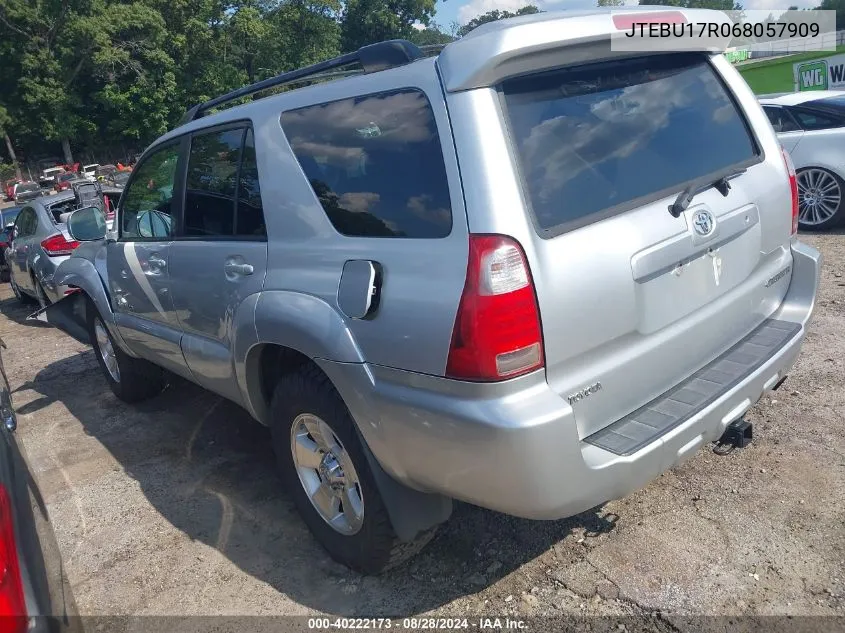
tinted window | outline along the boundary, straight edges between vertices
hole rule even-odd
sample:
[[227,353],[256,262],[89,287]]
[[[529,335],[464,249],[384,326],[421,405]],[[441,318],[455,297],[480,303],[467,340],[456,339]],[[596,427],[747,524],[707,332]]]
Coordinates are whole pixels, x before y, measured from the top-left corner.
[[713,174],[729,167],[754,160],[757,151],[744,122],[721,82],[703,56],[682,54],[576,67],[503,82],[503,89],[512,132],[521,163],[521,171],[537,223],[544,231],[585,223],[587,216],[616,207],[623,209],[635,200],[672,194],[693,179]]
[[439,238],[451,233],[452,216],[445,167],[433,114],[426,96],[420,91],[407,89],[347,99],[286,112],[281,117],[282,125],[296,157],[334,227],[345,236]]
[[240,236],[266,236],[266,230],[262,207],[253,134],[251,129],[246,132],[242,154],[239,183],[235,233]]
[[33,209],[28,207],[21,211],[16,220],[17,237],[23,237],[28,236],[34,233],[37,225],[36,215]]
[[27,184],[22,184],[18,186],[17,191],[18,194],[26,192],[32,192],[40,190],[40,186],[36,183],[25,183]]
[[244,132],[242,128],[218,132],[196,135],[192,138],[187,177],[184,232],[185,236],[204,237],[234,236],[234,216],[238,169]]
[[845,119],[834,114],[830,113],[817,111],[813,109],[796,107],[790,109],[792,113],[798,121],[802,128],[806,130],[817,130],[835,128],[845,125]]
[[787,132],[801,130],[785,109],[781,107],[764,106],[764,110],[768,117],[773,127],[776,132]]
[[[179,153],[179,144],[171,144],[155,151],[150,155],[136,168],[133,180],[122,196],[121,219],[121,237],[126,238],[170,238],[174,181]],[[141,231],[142,227],[155,227],[159,232]],[[162,221],[153,223],[151,216],[158,218]]]

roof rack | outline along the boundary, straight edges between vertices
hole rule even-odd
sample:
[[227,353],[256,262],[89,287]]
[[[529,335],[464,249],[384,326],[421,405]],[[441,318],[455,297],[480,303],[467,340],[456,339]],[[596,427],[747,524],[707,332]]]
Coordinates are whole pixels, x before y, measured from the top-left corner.
[[386,41],[362,47],[355,52],[346,54],[254,83],[197,105],[188,110],[179,125],[182,125],[201,117],[208,110],[228,102],[271,88],[283,85],[353,73],[332,73],[326,72],[353,64],[359,64],[365,73],[375,72],[407,64],[426,56],[425,52],[409,41],[400,39]]

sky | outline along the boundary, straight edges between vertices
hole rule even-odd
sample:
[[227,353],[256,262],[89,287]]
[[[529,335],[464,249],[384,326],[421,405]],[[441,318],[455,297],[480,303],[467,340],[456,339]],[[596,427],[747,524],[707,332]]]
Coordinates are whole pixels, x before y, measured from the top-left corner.
[[[434,21],[447,31],[452,20],[464,24],[476,16],[495,9],[513,11],[527,4],[534,4],[543,10],[580,9],[596,6],[596,0],[437,0],[437,10]],[[801,8],[813,8],[819,4],[819,0],[739,0],[745,9],[778,9],[782,10],[791,5],[795,5]],[[626,0],[627,4],[638,4],[638,0]]]

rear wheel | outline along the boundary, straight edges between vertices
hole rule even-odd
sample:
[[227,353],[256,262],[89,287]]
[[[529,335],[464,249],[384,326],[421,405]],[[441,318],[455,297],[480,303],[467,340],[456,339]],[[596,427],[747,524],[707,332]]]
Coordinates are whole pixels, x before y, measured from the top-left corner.
[[840,225],[845,219],[845,211],[843,211],[843,201],[845,197],[845,184],[836,174],[821,168],[807,168],[798,171],[797,175],[799,210],[799,227],[805,230],[825,230]]
[[88,303],[88,323],[90,339],[99,365],[113,393],[120,399],[129,403],[138,402],[152,397],[161,392],[165,384],[163,369],[145,360],[131,357],[120,349],[114,342],[105,324],[93,305]]
[[276,388],[271,405],[273,443],[283,479],[304,521],[319,542],[335,560],[357,571],[374,574],[398,565],[414,555],[432,539],[436,528],[427,531],[411,542],[400,541],[394,531],[385,506],[371,472],[351,417],[344,403],[328,379],[316,366],[308,365],[298,371],[283,377]]

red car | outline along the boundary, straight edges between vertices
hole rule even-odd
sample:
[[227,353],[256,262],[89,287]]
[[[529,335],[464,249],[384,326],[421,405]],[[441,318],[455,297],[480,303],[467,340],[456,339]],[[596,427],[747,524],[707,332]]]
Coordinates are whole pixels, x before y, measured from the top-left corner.
[[71,183],[74,181],[79,179],[79,174],[72,172],[67,172],[69,173],[64,173],[57,176],[56,181],[54,188],[56,192],[60,192],[71,188]]
[[5,182],[3,187],[5,195],[7,200],[14,200],[14,186],[22,181],[15,179],[10,179]]

